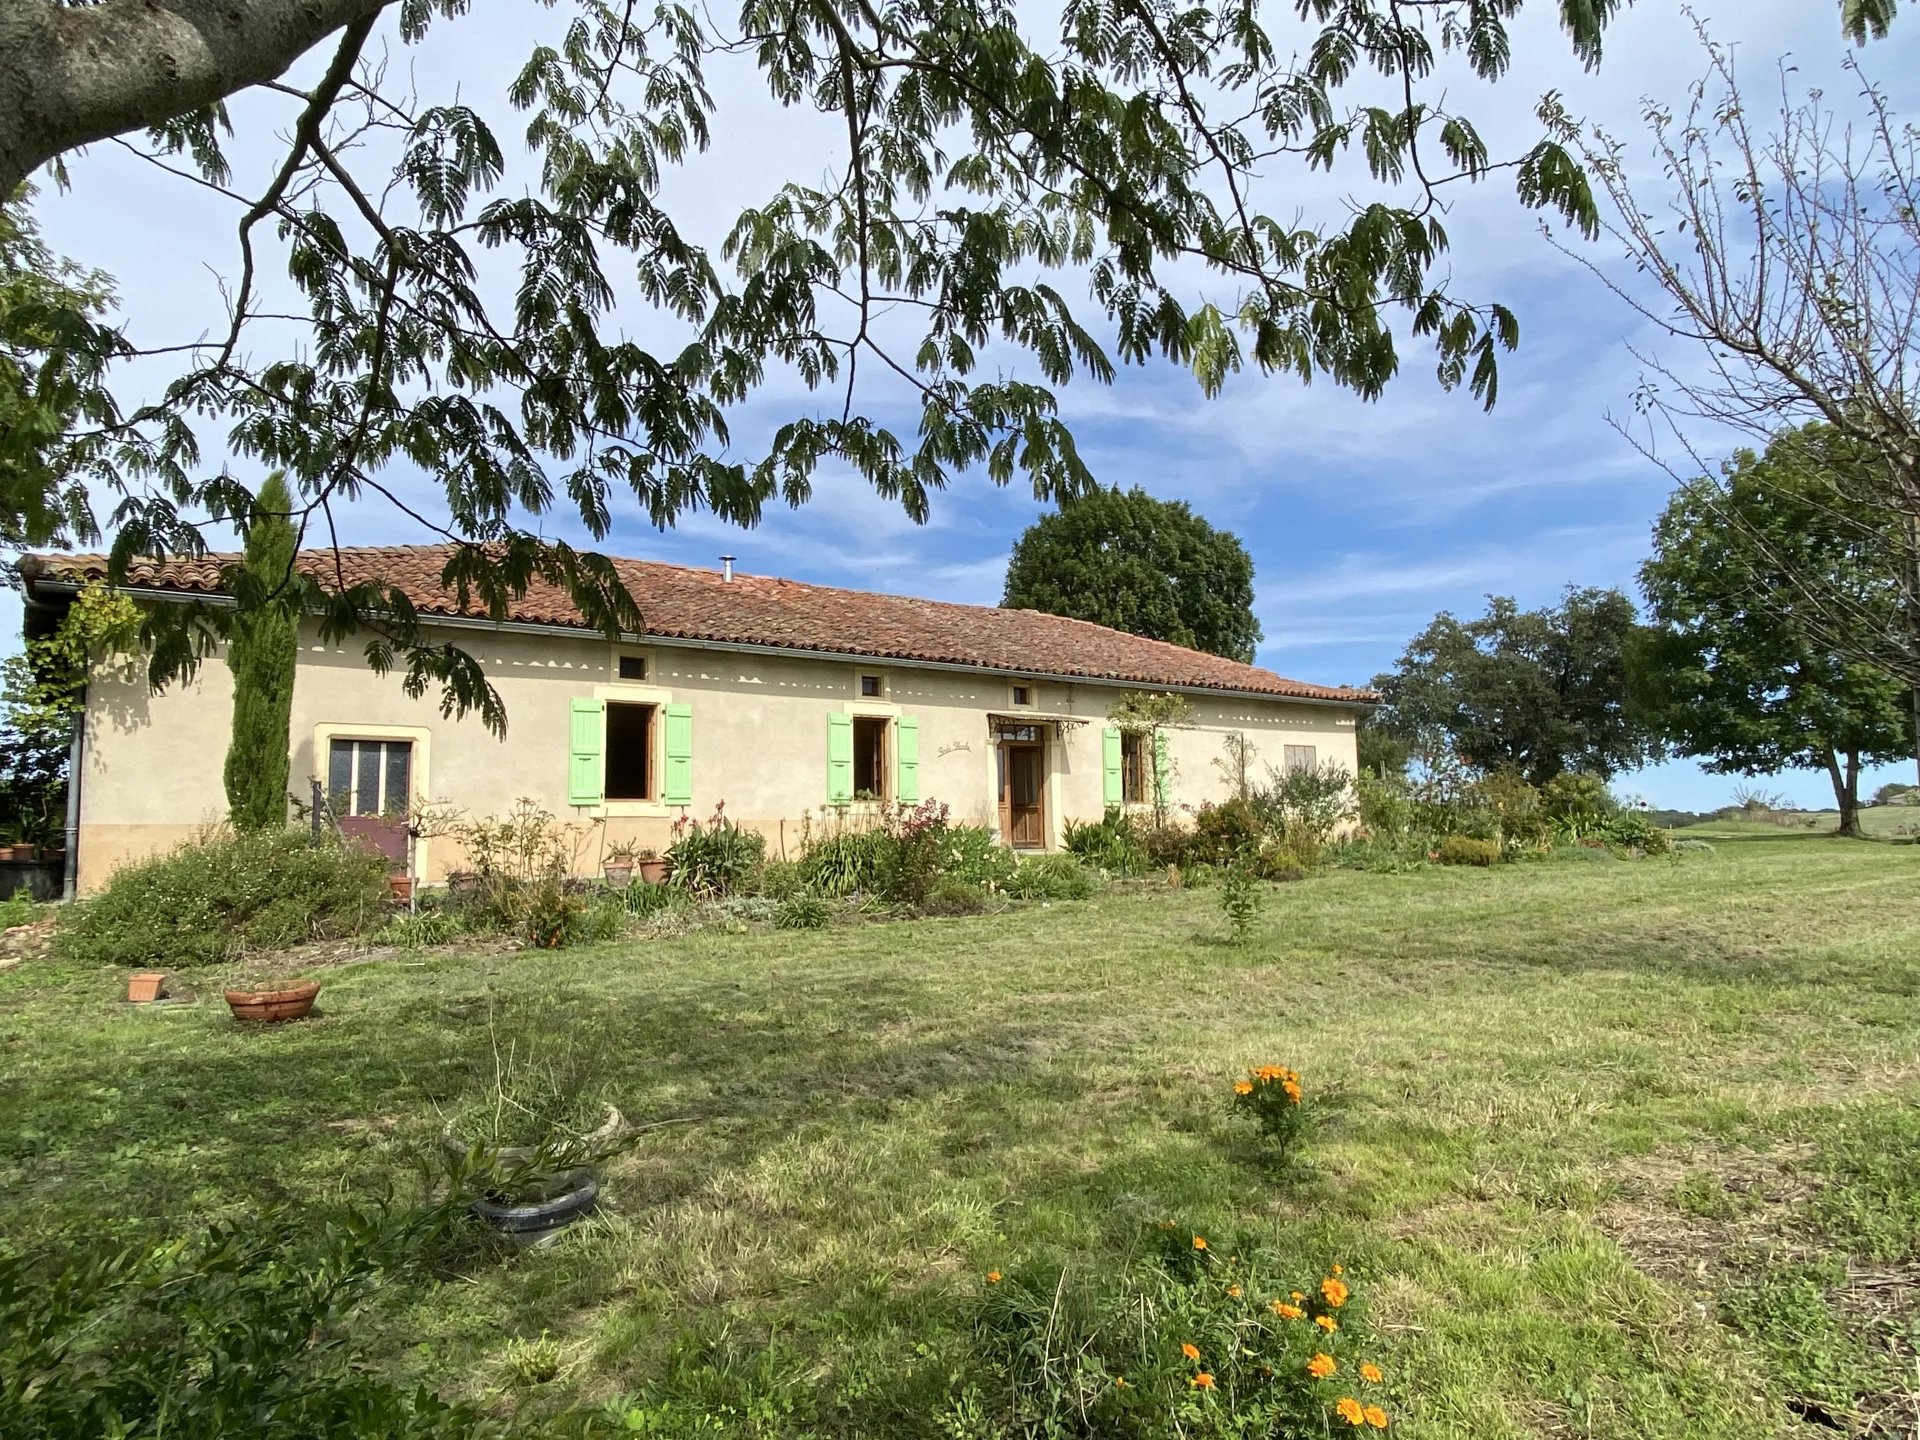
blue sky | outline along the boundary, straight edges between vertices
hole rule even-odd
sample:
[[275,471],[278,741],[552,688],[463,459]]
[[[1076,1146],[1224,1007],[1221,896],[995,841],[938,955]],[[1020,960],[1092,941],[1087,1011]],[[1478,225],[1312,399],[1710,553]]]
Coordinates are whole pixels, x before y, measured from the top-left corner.
[[[1503,300],[1521,317],[1522,349],[1505,360],[1500,404],[1488,415],[1466,393],[1443,394],[1416,348],[1382,401],[1366,404],[1328,384],[1242,374],[1209,404],[1189,377],[1162,365],[1125,371],[1114,386],[1072,385],[1061,397],[1082,449],[1102,480],[1190,501],[1206,518],[1239,534],[1255,558],[1262,664],[1297,679],[1357,683],[1386,668],[1436,611],[1477,612],[1490,592],[1544,604],[1568,585],[1629,585],[1671,481],[1618,435],[1608,417],[1629,413],[1638,367],[1627,347],[1655,342],[1597,280],[1554,250],[1506,190],[1491,186],[1455,202],[1453,279],[1461,294]],[[1026,490],[969,478],[935,499],[930,523],[919,527],[843,473],[825,472],[805,509],[774,512],[749,532],[695,514],[662,534],[629,507],[607,546],[616,552],[707,565],[727,551],[749,572],[988,604],[998,601],[1008,548],[1041,509]],[[202,332],[219,322],[219,278],[232,275],[232,217],[208,199],[105,144],[72,164],[72,191],[42,194],[39,218],[56,249],[119,277],[126,321],[144,342]],[[1644,0],[1616,24],[1600,72],[1584,74],[1550,24],[1554,6],[1535,0],[1517,31],[1515,74],[1497,90],[1450,98],[1484,124],[1496,153],[1510,153],[1534,133],[1527,114],[1544,89],[1563,90],[1572,109],[1636,140],[1641,96],[1677,100],[1705,63],[1679,5]],[[730,75],[716,80],[723,110],[713,158],[669,183],[680,210],[715,226],[789,175],[812,179],[826,135],[812,120],[729,100]],[[1837,97],[1841,42],[1833,0],[1726,0],[1701,14],[1717,39],[1737,43],[1745,77],[1765,88],[1784,54]],[[496,12],[438,28],[417,53],[396,49],[396,62],[414,64],[423,92],[456,81],[479,93],[526,53],[526,25]],[[1656,804],[1700,809],[1725,802],[1735,781],[1676,761],[1621,782]],[[1893,38],[1866,51],[1867,69],[1908,113],[1920,64],[1920,17],[1902,16]],[[241,104],[235,155],[243,176],[273,162],[285,113]],[[742,440],[794,414],[826,411],[829,399],[778,381],[736,420]],[[347,516],[347,534],[360,541],[426,539],[388,509]],[[1278,174],[1310,212],[1337,203],[1347,179]],[[1824,774],[1767,781],[1802,804],[1831,803]],[[0,647],[18,643],[18,602],[0,590]],[[1614,258],[1604,240],[1589,251],[1604,266]],[[1912,778],[1910,765],[1871,778]]]

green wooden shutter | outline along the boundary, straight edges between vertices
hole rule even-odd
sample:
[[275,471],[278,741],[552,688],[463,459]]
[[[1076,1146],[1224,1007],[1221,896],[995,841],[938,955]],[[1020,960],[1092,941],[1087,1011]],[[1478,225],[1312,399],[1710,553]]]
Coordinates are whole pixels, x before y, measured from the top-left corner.
[[900,804],[914,805],[920,802],[919,750],[917,717],[901,716],[896,724],[896,799]]
[[1115,727],[1107,727],[1102,731],[1103,802],[1106,807],[1120,806],[1124,800],[1123,777],[1123,739],[1121,731]]
[[851,803],[853,795],[852,778],[853,755],[852,714],[835,712],[828,715],[828,770],[827,803],[831,805],[846,805]]
[[692,768],[693,754],[691,707],[686,704],[671,704],[665,707],[665,730],[664,741],[665,763],[662,791],[662,798],[665,804],[683,806],[691,804],[693,796]]
[[571,703],[569,771],[569,804],[573,806],[594,806],[602,803],[604,778],[603,755],[603,705],[599,700],[574,698]]
[[1159,731],[1154,734],[1155,746],[1155,767],[1157,780],[1158,802],[1163,805],[1171,802],[1171,768],[1169,758],[1168,735],[1163,731]]

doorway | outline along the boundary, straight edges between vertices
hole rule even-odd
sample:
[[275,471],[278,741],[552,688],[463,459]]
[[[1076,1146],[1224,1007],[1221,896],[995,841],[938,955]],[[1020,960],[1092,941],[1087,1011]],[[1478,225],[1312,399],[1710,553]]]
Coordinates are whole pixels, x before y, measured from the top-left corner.
[[1044,849],[1047,842],[1045,807],[1045,743],[1043,739],[1018,739],[1002,737],[999,747],[1000,829],[1007,844],[1016,849]]

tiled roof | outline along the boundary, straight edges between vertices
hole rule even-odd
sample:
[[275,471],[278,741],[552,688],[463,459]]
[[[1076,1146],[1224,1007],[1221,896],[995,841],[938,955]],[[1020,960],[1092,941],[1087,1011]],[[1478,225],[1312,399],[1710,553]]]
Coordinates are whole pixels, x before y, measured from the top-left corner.
[[[1020,674],[1044,675],[1365,704],[1376,698],[1371,691],[1293,681],[1261,668],[1057,615],[831,588],[737,573],[730,582],[717,571],[622,558],[614,561],[642,614],[648,636],[921,662]],[[336,556],[347,583],[399,583],[422,615],[457,616],[456,602],[439,581],[448,546],[342,548]],[[233,554],[209,554],[201,558],[135,562],[128,582],[139,588],[205,595],[220,593],[222,570],[238,561]],[[536,584],[511,607],[510,622],[577,629],[587,628],[571,600],[556,587]],[[31,578],[83,582],[105,579],[107,558],[98,554],[27,556],[20,568]],[[324,585],[335,584],[336,551],[302,553],[302,567]]]

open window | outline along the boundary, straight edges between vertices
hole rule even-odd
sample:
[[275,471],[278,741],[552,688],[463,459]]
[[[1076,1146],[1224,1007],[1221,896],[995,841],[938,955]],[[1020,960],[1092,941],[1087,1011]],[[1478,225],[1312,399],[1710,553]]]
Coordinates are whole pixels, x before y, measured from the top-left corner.
[[1147,732],[1123,732],[1121,737],[1122,761],[1122,799],[1125,804],[1145,804],[1152,800],[1152,789],[1149,769],[1150,737]]
[[653,739],[657,707],[651,704],[608,702],[605,708],[604,780],[603,794],[608,801],[642,801],[656,799],[657,791],[653,760]]
[[853,739],[853,780],[854,798],[861,800],[885,800],[890,798],[887,757],[890,720],[884,717],[855,716],[852,723]]

